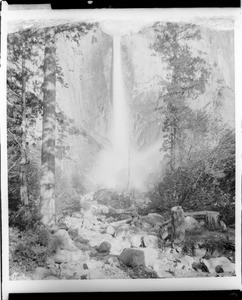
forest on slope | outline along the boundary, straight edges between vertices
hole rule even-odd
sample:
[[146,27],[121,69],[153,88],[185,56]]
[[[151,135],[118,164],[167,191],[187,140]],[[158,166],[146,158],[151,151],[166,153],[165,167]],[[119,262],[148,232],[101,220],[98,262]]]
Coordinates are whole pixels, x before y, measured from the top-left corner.
[[[214,211],[219,213],[219,220],[228,226],[235,223],[235,157],[234,96],[233,78],[228,78],[225,74],[233,74],[233,65],[224,63],[228,44],[233,52],[233,32],[215,32],[193,24],[158,22],[134,35],[125,37],[122,42],[122,55],[132,131],[132,145],[138,152],[159,147],[155,153],[156,165],[154,169],[145,166],[140,172],[148,172],[142,176],[143,190],[139,190],[132,186],[128,189],[118,190],[96,185],[88,175],[95,166],[96,156],[109,145],[108,130],[111,125],[112,105],[112,38],[102,32],[96,23],[72,23],[43,28],[34,27],[8,34],[7,105],[8,181],[10,239],[10,274],[33,271],[37,267],[46,266],[46,261],[57,250],[52,235],[62,228],[64,218],[82,210],[87,211],[83,202],[91,192],[93,201],[114,209],[121,209],[125,220],[126,209],[133,205],[138,215],[133,216],[138,223],[139,217],[155,212],[165,217],[173,207],[181,206],[185,212]],[[159,63],[153,69],[141,72],[137,63],[142,56],[154,57]],[[151,41],[144,52],[137,52],[137,46],[145,40]],[[122,221],[117,218],[120,214],[116,210],[116,222]],[[221,35],[228,43],[220,42]],[[88,221],[93,216],[86,214]],[[142,161],[149,165],[149,159]]]

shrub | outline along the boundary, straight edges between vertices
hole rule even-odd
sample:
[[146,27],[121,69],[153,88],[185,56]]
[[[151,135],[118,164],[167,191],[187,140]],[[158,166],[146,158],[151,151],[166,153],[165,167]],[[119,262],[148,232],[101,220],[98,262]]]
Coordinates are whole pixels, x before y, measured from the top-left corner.
[[24,272],[33,271],[34,268],[44,266],[47,259],[51,253],[50,247],[49,246],[50,236],[49,232],[45,226],[41,225],[34,229],[30,229],[22,232],[15,228],[10,228],[10,271],[16,269],[20,269]]
[[20,205],[17,211],[13,212],[10,213],[9,224],[10,226],[15,227],[22,231],[35,228],[39,225],[41,219],[41,215],[39,206],[34,202],[29,202],[31,203],[27,206]]

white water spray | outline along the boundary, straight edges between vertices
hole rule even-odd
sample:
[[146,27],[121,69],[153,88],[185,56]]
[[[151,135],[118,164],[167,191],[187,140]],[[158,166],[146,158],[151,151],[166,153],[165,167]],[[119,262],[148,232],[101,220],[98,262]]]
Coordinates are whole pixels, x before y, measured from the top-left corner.
[[[130,143],[129,109],[126,95],[123,75],[121,45],[121,39],[122,35],[132,33],[132,27],[124,24],[112,23],[111,24],[107,23],[103,25],[103,31],[113,36],[113,57],[112,92],[112,115],[110,133],[109,139],[111,146],[106,148],[99,153],[96,161],[96,165],[88,175],[89,181],[93,183],[96,188],[113,188],[119,190],[134,188],[141,190],[145,189],[144,184],[149,177],[149,175],[157,169],[159,160],[159,143],[152,145],[144,151],[138,152],[131,148]],[[139,23],[135,31],[139,28]]]
[[113,38],[113,110],[112,127],[111,142],[113,147],[113,151],[118,163],[123,170],[128,172],[129,164],[129,150],[130,146],[129,135],[129,127],[128,123],[129,121],[127,100],[126,100],[124,83],[123,76],[122,64],[121,51],[121,36],[115,35]]

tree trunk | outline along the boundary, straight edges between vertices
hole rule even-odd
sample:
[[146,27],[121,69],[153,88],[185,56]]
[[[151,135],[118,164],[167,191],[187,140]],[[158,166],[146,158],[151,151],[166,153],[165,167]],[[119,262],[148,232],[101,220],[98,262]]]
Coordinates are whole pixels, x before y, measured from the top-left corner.
[[172,218],[171,219],[173,232],[172,233],[172,240],[173,246],[177,247],[175,246],[181,247],[184,245],[185,239],[185,218],[183,210],[181,206],[176,206],[171,209]]
[[26,106],[26,77],[25,56],[25,48],[23,44],[22,51],[22,114],[21,135],[21,150],[20,171],[20,195],[21,201],[23,205],[28,205],[28,194],[27,188],[26,167],[27,163],[26,144],[27,133]]
[[53,28],[47,28],[45,35],[45,45],[44,72],[44,79],[43,90],[44,94],[43,109],[43,121],[42,144],[41,179],[40,183],[41,191],[41,206],[42,220],[43,224],[48,225],[55,223],[55,124],[56,88],[56,63],[55,32]]

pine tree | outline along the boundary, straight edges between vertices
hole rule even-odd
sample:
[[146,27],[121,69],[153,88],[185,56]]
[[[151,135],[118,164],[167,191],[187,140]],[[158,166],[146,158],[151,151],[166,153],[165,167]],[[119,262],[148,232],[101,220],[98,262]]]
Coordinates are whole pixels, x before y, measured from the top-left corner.
[[55,117],[56,109],[56,56],[55,33],[55,28],[46,28],[45,33],[45,45],[44,68],[44,80],[43,89],[44,93],[43,108],[43,121],[42,144],[41,169],[41,179],[40,183],[41,195],[41,211],[43,224],[50,225],[55,222],[55,133],[56,121]]

